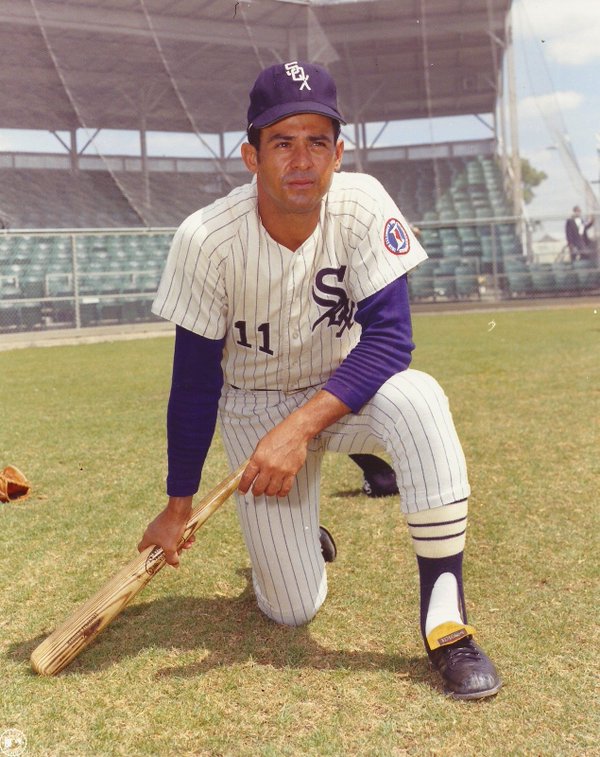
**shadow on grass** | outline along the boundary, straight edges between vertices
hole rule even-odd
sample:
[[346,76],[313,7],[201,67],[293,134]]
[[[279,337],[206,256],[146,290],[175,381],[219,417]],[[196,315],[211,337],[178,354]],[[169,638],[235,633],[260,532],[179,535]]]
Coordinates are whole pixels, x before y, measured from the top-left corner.
[[367,501],[377,501],[385,499],[394,499],[398,501],[399,494],[389,494],[373,497],[368,497],[361,488],[351,488],[347,489],[338,489],[330,492],[330,496],[345,499],[354,499],[358,497],[362,497]]
[[339,489],[331,492],[331,496],[341,498],[353,498],[361,496],[365,496],[361,488],[353,488],[351,489]]
[[[388,670],[415,681],[431,680],[426,658],[406,657],[379,652],[325,648],[311,637],[310,625],[297,628],[285,627],[270,621],[258,609],[251,586],[249,570],[243,570],[247,585],[238,597],[202,597],[176,596],[135,605],[126,609],[60,675],[94,674],[126,658],[135,656],[147,649],[164,648],[172,659],[172,652],[203,649],[207,652],[203,660],[183,665],[176,663],[157,672],[157,677],[194,677],[217,667],[248,663],[288,669],[312,668],[326,670],[342,669],[362,671]],[[42,636],[10,645],[7,658],[21,662],[28,661],[33,650],[46,636]]]

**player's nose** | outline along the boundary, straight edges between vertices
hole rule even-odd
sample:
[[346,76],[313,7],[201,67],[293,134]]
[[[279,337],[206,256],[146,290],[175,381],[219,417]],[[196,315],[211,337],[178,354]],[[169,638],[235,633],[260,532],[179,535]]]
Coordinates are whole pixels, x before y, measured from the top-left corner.
[[303,144],[295,144],[292,156],[292,167],[298,169],[306,169],[312,165],[312,157],[309,148]]

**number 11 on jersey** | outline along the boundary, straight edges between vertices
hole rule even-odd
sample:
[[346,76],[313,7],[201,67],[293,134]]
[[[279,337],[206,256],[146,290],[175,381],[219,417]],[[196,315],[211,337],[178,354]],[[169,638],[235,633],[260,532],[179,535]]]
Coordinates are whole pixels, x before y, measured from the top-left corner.
[[[271,355],[275,354],[270,348],[270,323],[263,323],[257,327],[257,331],[260,332],[262,339],[262,344],[259,345],[258,349],[262,352]],[[252,348],[254,346],[248,341],[247,334],[247,325],[245,320],[235,321],[234,326],[239,332],[239,338],[236,343],[241,346],[248,348]]]

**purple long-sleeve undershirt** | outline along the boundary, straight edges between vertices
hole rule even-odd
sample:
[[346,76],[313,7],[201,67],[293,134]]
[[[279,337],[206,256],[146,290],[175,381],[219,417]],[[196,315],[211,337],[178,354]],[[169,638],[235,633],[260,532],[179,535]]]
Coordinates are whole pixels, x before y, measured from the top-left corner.
[[[198,490],[203,466],[215,429],[218,403],[223,383],[221,364],[224,340],[211,340],[177,326],[176,331],[172,381],[167,414],[168,465],[167,492],[169,496],[189,496]],[[360,340],[326,383],[323,388],[345,403],[354,412],[358,412],[386,380],[409,366],[413,349],[411,320],[406,276],[402,276],[373,295],[358,303],[355,318],[362,328]]]
[[391,376],[408,368],[414,346],[413,342],[407,279],[404,275],[376,293],[358,303],[355,318],[362,328],[360,340],[339,366],[323,388],[345,403],[353,412],[357,412]]
[[168,461],[167,492],[168,496],[188,496],[198,491],[203,465],[211,443],[216,423],[218,404],[223,382],[221,362],[225,339],[211,340],[177,326],[176,331],[172,380],[167,412],[167,451]]

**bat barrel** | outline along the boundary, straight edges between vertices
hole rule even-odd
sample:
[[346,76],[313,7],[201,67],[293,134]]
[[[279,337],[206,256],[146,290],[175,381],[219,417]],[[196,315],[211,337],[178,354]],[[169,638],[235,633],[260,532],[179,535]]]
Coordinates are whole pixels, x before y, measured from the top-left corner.
[[[40,675],[50,676],[59,673],[93,641],[96,637],[124,608],[166,563],[163,550],[156,546],[150,546],[127,564],[98,591],[69,617],[35,648],[30,659],[33,670]],[[237,487],[247,464],[247,460],[203,498],[192,512],[182,540],[188,539],[228,498]]]
[[[55,675],[70,663],[122,610],[165,564],[164,555],[157,547],[149,547],[130,562],[106,584],[48,636],[31,654],[31,664],[35,672],[41,675]],[[156,551],[161,552],[158,558],[151,556]],[[151,567],[151,573],[146,570],[147,562]]]

